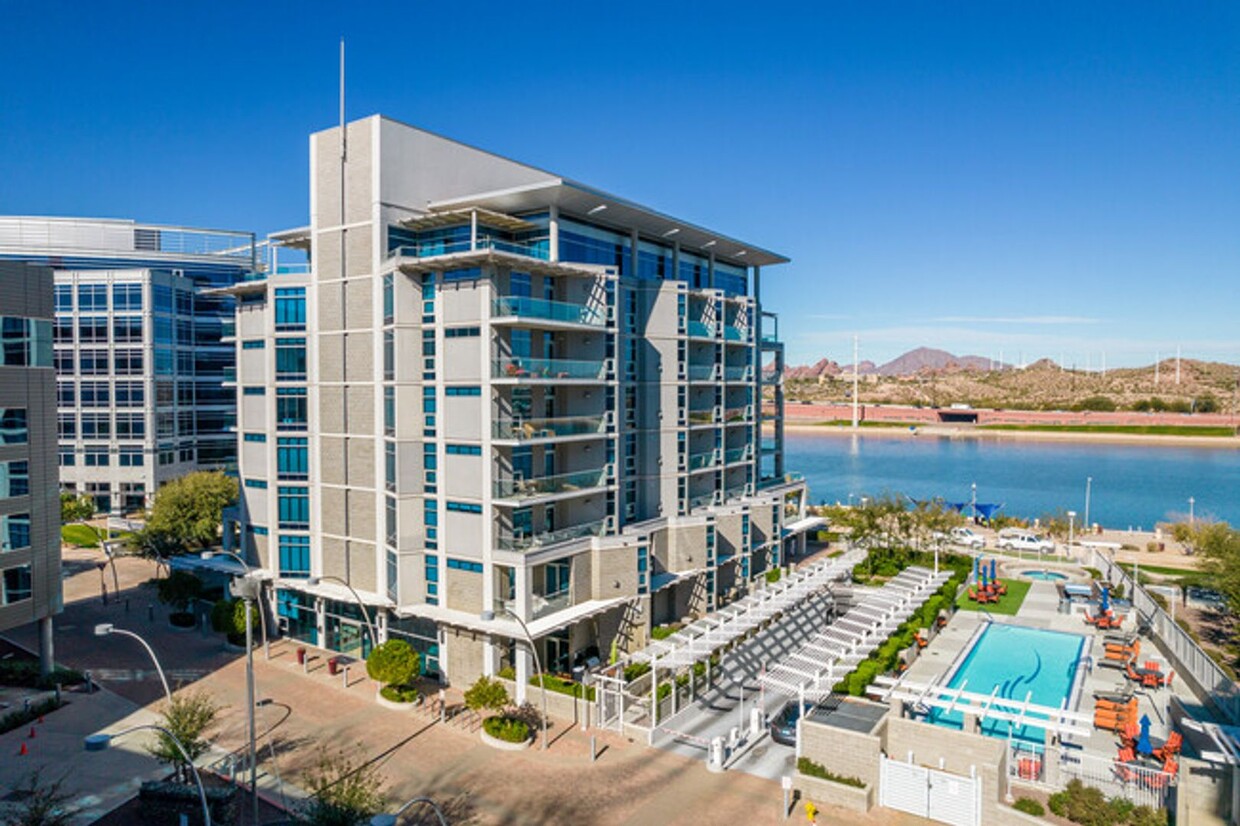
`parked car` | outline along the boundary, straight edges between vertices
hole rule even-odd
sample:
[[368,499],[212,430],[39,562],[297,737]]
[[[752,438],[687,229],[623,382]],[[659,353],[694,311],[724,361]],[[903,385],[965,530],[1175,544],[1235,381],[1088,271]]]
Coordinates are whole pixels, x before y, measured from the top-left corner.
[[800,717],[800,703],[795,699],[785,704],[771,720],[769,725],[769,729],[772,740],[783,745],[796,746],[797,722]]
[[954,527],[950,533],[950,540],[953,544],[965,546],[973,549],[980,550],[984,547],[985,543],[984,537],[970,528],[966,527]]
[[1055,553],[1055,542],[1029,531],[1006,529],[1000,532],[997,544],[999,549],[1022,552],[1026,551],[1040,553]]

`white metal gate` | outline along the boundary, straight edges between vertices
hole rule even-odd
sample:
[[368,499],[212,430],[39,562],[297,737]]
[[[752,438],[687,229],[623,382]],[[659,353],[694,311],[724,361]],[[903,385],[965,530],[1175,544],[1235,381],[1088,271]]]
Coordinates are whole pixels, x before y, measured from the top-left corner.
[[624,679],[603,674],[597,674],[592,681],[596,696],[596,724],[599,728],[621,732],[624,730],[625,684]]
[[957,826],[981,826],[981,796],[982,788],[981,779],[975,776],[967,777],[882,757],[880,765],[880,805]]

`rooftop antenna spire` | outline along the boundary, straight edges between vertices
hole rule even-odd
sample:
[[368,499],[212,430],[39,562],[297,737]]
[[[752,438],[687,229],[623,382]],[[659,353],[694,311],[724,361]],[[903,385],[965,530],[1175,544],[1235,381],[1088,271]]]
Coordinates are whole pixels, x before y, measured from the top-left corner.
[[341,130],[341,162],[345,161],[347,157],[347,134],[345,128],[345,42],[343,36],[340,41],[339,66],[339,122]]

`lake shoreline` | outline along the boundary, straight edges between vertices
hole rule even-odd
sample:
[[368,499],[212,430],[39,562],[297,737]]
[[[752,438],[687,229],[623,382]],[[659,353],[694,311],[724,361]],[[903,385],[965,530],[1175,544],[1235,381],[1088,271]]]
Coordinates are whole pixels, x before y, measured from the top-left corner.
[[1080,442],[1088,443],[1123,444],[1137,446],[1201,447],[1225,450],[1240,450],[1240,438],[1221,436],[1151,435],[1144,434],[1011,430],[984,430],[976,428],[935,425],[911,425],[907,427],[862,427],[855,431],[849,426],[824,425],[785,420],[784,431],[803,435],[814,434],[836,438],[858,434],[870,437],[898,439],[941,438],[1004,442],[1038,441],[1064,443]]

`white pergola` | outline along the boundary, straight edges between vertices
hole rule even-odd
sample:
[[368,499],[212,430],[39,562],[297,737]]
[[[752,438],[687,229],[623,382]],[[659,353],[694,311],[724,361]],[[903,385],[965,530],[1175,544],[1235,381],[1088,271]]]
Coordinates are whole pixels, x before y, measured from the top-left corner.
[[949,688],[933,683],[913,683],[897,677],[878,676],[873,683],[883,700],[897,699],[921,710],[938,709],[948,713],[955,712],[974,716],[981,722],[992,720],[1011,723],[1014,727],[1033,725],[1053,732],[1061,738],[1069,736],[1089,737],[1093,730],[1093,718],[1089,713],[1068,710],[1066,697],[1060,708],[1031,703],[1031,691],[1022,699],[1000,697],[998,685],[988,695],[967,691],[967,679],[958,688]]
[[761,681],[766,689],[797,697],[816,701],[830,694],[834,684],[865,658],[919,608],[922,603],[950,577],[946,571],[936,574],[925,568],[909,567],[878,590],[867,595],[860,603],[763,674]]
[[708,657],[716,650],[740,638],[773,616],[785,612],[831,583],[850,577],[852,569],[864,558],[864,551],[850,551],[836,558],[823,560],[801,568],[762,590],[745,597],[696,621],[663,640],[656,641],[629,656],[630,661],[651,663],[652,667],[677,669],[690,666]]

